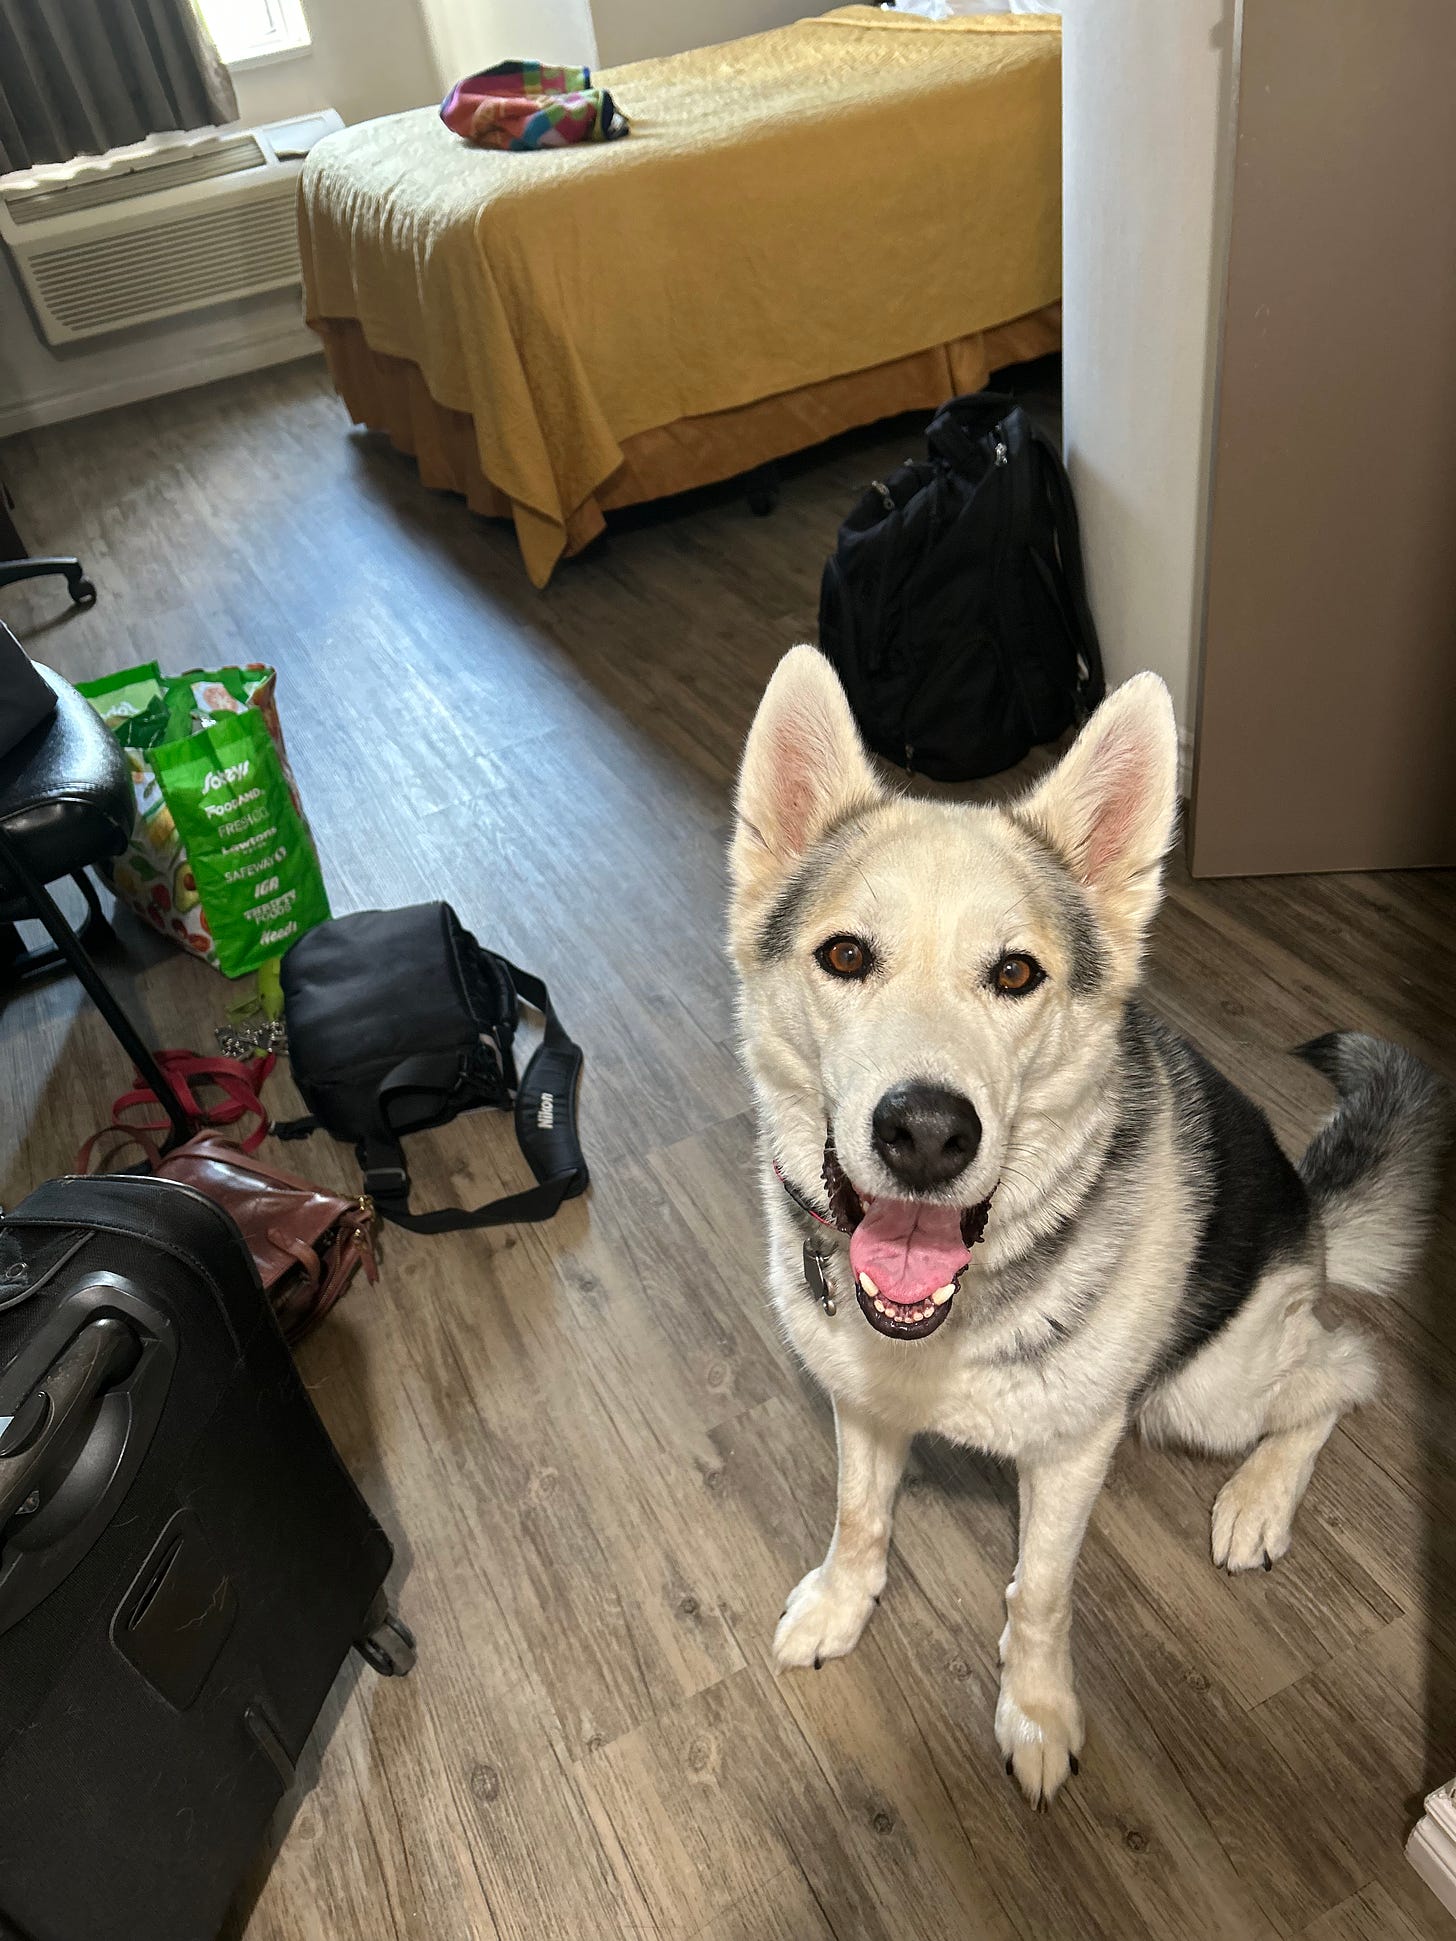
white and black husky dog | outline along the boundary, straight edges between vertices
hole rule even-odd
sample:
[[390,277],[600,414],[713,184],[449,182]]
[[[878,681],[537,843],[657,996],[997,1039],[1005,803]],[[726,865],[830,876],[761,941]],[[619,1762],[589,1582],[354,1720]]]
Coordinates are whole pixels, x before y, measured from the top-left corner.
[[1016,1462],[1020,1548],[1008,1597],[995,1736],[1028,1799],[1046,1802],[1074,1768],[1084,1737],[1069,1651],[1073,1568],[1114,1447],[1129,1427],[1241,1461],[1218,1495],[1212,1518],[1213,1561],[1232,1571],[1266,1568],[1284,1553],[1316,1455],[1343,1413],[1373,1393],[1371,1348],[1354,1328],[1325,1326],[1315,1313],[1326,1278],[1353,1289],[1385,1290],[1414,1260],[1431,1210],[1448,1119],[1446,1087],[1405,1051],[1357,1033],[1323,1037],[1302,1052],[1339,1090],[1339,1104],[1296,1167],[1286,1160],[1261,1112],[1136,1000],[1141,961],[1176,818],[1176,733],[1167,689],[1145,673],[1112,693],[1046,780],[1006,808],[910,800],[885,791],[868,763],[830,663],[799,646],[776,669],[746,743],[731,858],[733,954],[741,977],[741,1025],[758,1104],[774,1302],[790,1344],[833,1398],[838,1438],[838,1516],[825,1559],[792,1592],[774,1640],[778,1668],[815,1665],[853,1649],[885,1584],[892,1506],[912,1436],[927,1430]]

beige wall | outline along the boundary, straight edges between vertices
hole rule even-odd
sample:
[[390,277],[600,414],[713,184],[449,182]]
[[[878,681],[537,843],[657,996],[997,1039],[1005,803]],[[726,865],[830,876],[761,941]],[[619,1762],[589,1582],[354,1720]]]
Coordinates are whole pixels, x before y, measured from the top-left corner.
[[[1456,280],[1456,127],[1448,85],[1456,69],[1456,9],[1427,0],[1332,8],[1326,0],[1243,0],[1238,124],[1209,542],[1208,596],[1191,840],[1195,876],[1456,866]],[[1401,975],[1401,952],[1432,949],[1424,938],[1389,936],[1389,976]]]
[[1151,667],[1168,679],[1183,729],[1191,727],[1196,695],[1196,644],[1201,624],[1207,461],[1227,174],[1225,124],[1234,0],[1067,0],[1064,9],[1064,418],[1068,459],[1082,521],[1090,591],[1110,682]]

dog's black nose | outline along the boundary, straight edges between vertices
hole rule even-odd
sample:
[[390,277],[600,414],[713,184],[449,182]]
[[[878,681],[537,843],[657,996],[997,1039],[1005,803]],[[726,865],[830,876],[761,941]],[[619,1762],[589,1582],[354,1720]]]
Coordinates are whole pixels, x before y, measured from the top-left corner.
[[879,1157],[894,1176],[912,1190],[925,1191],[953,1180],[970,1164],[979,1147],[982,1129],[978,1114],[970,1100],[958,1092],[914,1080],[894,1087],[881,1097],[872,1116],[872,1142]]

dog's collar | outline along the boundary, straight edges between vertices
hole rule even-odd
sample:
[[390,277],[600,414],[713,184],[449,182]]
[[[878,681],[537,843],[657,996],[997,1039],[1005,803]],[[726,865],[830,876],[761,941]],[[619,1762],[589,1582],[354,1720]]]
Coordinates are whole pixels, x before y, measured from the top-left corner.
[[776,1158],[772,1162],[773,1172],[783,1190],[798,1209],[809,1216],[821,1227],[847,1235],[853,1232],[853,1226],[840,1223],[817,1209],[805,1193],[795,1186],[785,1173]]

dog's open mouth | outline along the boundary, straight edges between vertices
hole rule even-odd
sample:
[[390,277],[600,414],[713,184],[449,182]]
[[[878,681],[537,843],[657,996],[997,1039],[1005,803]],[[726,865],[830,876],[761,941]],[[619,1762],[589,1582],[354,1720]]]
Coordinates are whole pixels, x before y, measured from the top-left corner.
[[850,1263],[859,1307],[875,1330],[894,1340],[919,1340],[934,1332],[949,1315],[961,1274],[969,1264],[970,1251],[984,1230],[990,1200],[966,1209],[924,1202],[870,1197],[859,1194],[841,1170],[831,1141],[826,1143],[823,1173],[831,1210],[838,1224],[850,1228]]

